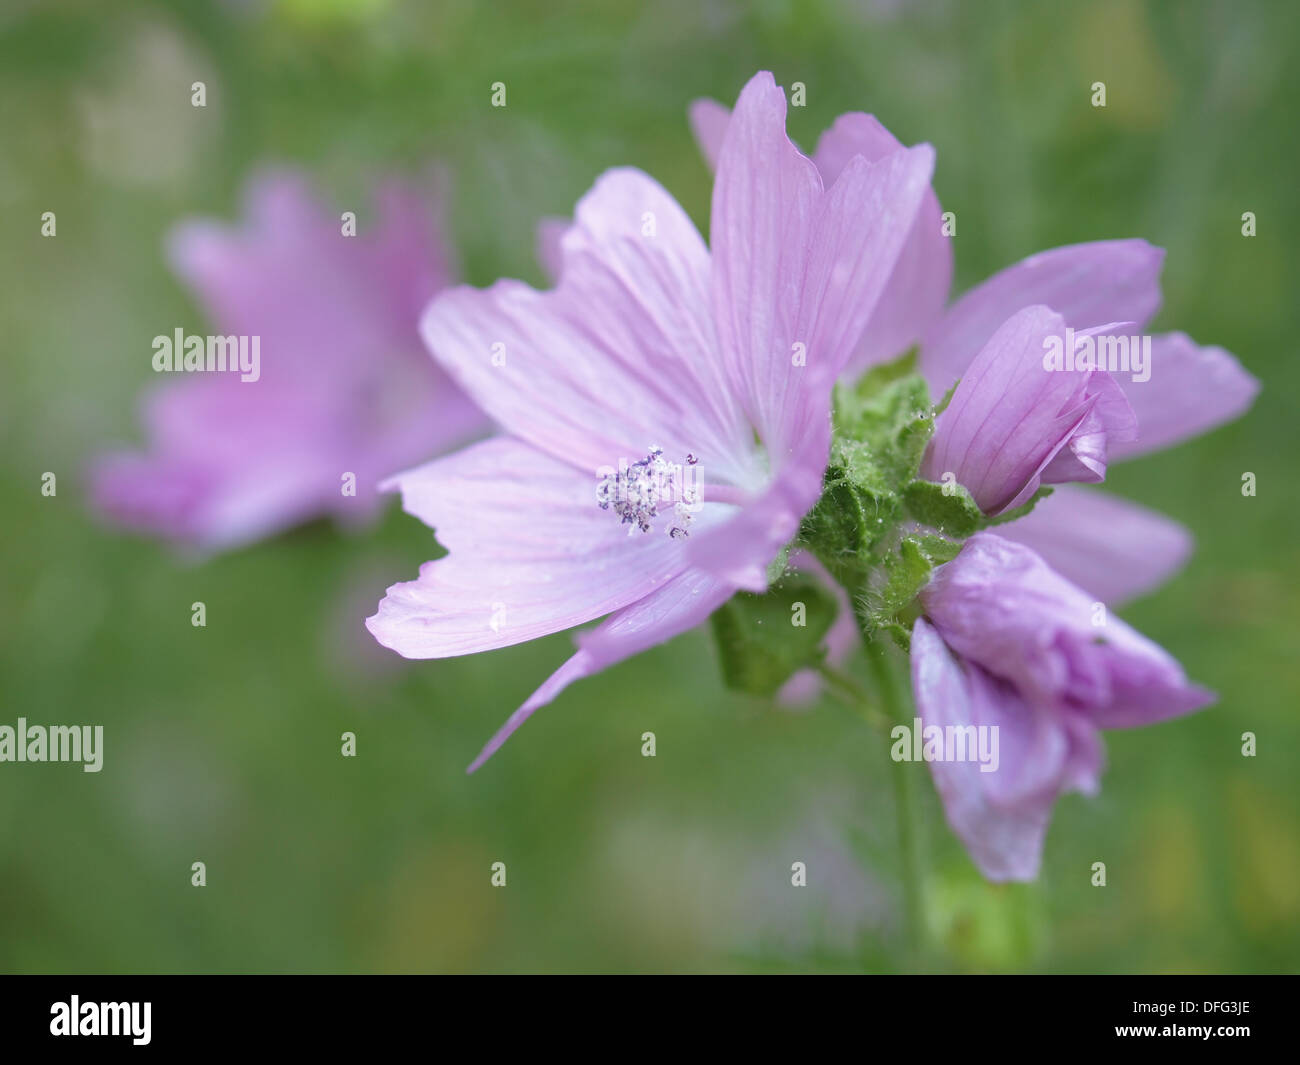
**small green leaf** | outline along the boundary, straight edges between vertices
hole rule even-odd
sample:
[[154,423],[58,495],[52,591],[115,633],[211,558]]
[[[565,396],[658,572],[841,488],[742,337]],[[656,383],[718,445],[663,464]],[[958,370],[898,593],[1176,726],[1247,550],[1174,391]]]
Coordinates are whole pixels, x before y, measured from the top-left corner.
[[796,671],[820,664],[823,657],[822,641],[834,621],[840,605],[831,592],[814,579],[792,576],[775,585],[764,594],[739,593],[712,614],[712,624],[720,655],[723,678],[728,687],[759,696],[773,696]]
[[[872,575],[869,585],[858,604],[859,622],[865,634],[869,636],[881,630],[889,631],[899,627],[899,615],[907,611],[920,591],[929,580],[935,564],[919,537],[909,536],[902,539],[893,553],[884,557]],[[897,633],[890,632],[897,639]]]
[[985,521],[984,515],[966,488],[958,484],[946,485],[915,479],[904,488],[904,500],[908,515],[921,524],[952,537],[965,538],[977,531]]
[[934,409],[936,418],[943,413],[949,406],[957,388],[960,383],[960,378],[951,385],[937,404]]
[[906,654],[910,654],[910,628],[897,622],[889,622],[879,627],[879,631],[883,632],[893,639],[896,645]]
[[880,607],[885,615],[892,617],[907,606],[928,581],[933,567],[930,561],[915,538],[907,537],[900,542],[897,553],[888,560],[885,570],[887,578],[880,595]]
[[800,539],[826,565],[836,580],[850,588],[862,588],[897,539],[897,526],[904,514],[901,487],[914,479],[933,429],[933,415],[925,381],[915,373],[916,355],[914,350],[895,362],[874,368],[853,386],[837,386],[834,397],[834,437],[820,501],[803,521]]
[[870,395],[882,391],[885,387],[902,379],[918,374],[919,346],[915,345],[901,356],[890,362],[876,365],[860,378],[853,390],[863,395]]
[[963,543],[938,535],[926,533],[915,536],[922,550],[934,565],[940,565],[952,560],[960,553]]
[[837,386],[834,399],[836,438],[842,456],[856,458],[855,470],[863,471],[869,466],[873,475],[872,487],[900,485],[915,477],[926,444],[933,432],[933,413],[926,384],[919,376],[903,376],[882,386],[874,371],[852,388]]
[[852,588],[862,585],[874,567],[879,542],[892,531],[901,511],[901,501],[889,492],[876,493],[852,482],[838,466],[828,470],[822,496],[801,524],[800,540],[815,553],[839,584]]

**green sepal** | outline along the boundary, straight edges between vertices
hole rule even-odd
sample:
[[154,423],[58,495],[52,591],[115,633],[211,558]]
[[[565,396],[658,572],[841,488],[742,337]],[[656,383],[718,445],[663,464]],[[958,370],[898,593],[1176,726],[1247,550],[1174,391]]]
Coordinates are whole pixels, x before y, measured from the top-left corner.
[[859,626],[868,639],[885,630],[898,641],[900,629],[905,635],[908,630],[900,625],[899,618],[912,604],[929,579],[937,562],[932,552],[936,546],[930,540],[944,545],[949,542],[934,537],[922,538],[911,534],[901,539],[893,552],[882,559],[857,604]]
[[739,593],[713,613],[711,621],[719,653],[724,683],[733,689],[764,697],[773,696],[793,674],[802,669],[819,666],[825,654],[822,643],[840,607],[833,593],[813,578],[791,574],[763,594]]
[[922,480],[913,480],[902,490],[907,514],[917,522],[946,536],[964,539],[980,529],[987,520],[965,486],[955,483],[946,485]]
[[874,368],[852,386],[837,385],[834,395],[834,435],[821,498],[804,520],[799,540],[816,554],[838,582],[849,588],[862,588],[887,555],[897,535],[896,526],[905,515],[904,500],[899,488],[914,479],[933,428],[933,414],[925,381],[915,373],[916,350],[893,362]]
[[886,379],[883,371],[897,372],[897,363],[870,372],[853,387],[837,386],[834,397],[835,444],[832,449],[832,462],[840,460],[852,478],[875,490],[890,490],[914,478],[934,426],[934,414],[925,380],[913,374]]
[[855,483],[838,468],[828,469],[822,496],[802,522],[799,540],[812,550],[838,583],[849,588],[861,587],[873,570],[881,541],[891,532],[901,514],[901,499],[890,492],[873,492]]
[[891,621],[880,626],[876,632],[886,635],[892,639],[902,652],[910,655],[910,638],[911,632],[910,628],[896,621]]
[[949,539],[943,536],[930,533],[916,533],[915,538],[933,565],[937,566],[950,561],[958,555],[964,545],[962,541]]

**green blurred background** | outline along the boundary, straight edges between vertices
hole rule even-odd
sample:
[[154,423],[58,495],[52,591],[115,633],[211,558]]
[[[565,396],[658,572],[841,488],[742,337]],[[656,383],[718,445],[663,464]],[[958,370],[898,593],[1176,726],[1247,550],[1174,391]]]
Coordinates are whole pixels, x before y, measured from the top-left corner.
[[[1274,1],[1031,3],[663,0],[651,4],[360,0],[224,3],[5,2],[0,17],[0,220],[0,360],[0,722],[96,722],[106,727],[105,769],[0,763],[0,971],[783,970],[1294,971],[1300,958],[1300,728],[1297,453],[1296,273],[1300,7]],[[454,178],[451,220],[465,278],[482,285],[504,274],[540,281],[532,237],[539,216],[565,213],[605,167],[632,163],[654,173],[705,226],[711,185],[684,121],[688,100],[706,94],[729,102],[757,68],[807,85],[807,108],[791,110],[790,134],[808,147],[840,111],[871,110],[904,142],[935,144],[939,199],[958,216],[957,289],[1040,248],[1136,235],[1168,248],[1160,327],[1232,349],[1264,385],[1250,416],[1203,439],[1112,471],[1111,488],[1182,519],[1199,538],[1188,572],[1124,613],[1223,696],[1211,711],[1157,728],[1112,734],[1102,796],[1060,801],[1037,885],[983,886],[945,827],[927,778],[924,807],[935,952],[918,962],[900,944],[893,814],[885,745],[853,715],[829,701],[795,714],[724,692],[706,629],[569,689],[472,779],[462,769],[506,715],[569,653],[568,634],[470,659],[408,664],[374,646],[361,625],[390,582],[411,578],[433,544],[428,530],[391,507],[373,532],[350,535],[322,522],[197,567],[157,545],[104,531],[86,511],[85,462],[109,442],[138,439],[137,398],[150,381],[150,337],[204,319],[162,261],[161,240],[174,221],[196,213],[234,218],[241,181],[258,162],[303,165],[332,197],[356,202],[373,173],[441,159]],[[208,82],[207,110],[190,107],[189,84]],[[491,82],[507,82],[508,108],[489,108]],[[358,758],[339,757],[342,731],[358,733]],[[44,210],[58,212],[58,238],[39,237]],[[789,886],[794,860],[808,863],[809,887]],[[489,886],[492,862],[508,863],[508,887]],[[58,472],[58,497],[40,496],[42,472]],[[190,626],[192,601],[207,602],[207,628]],[[644,730],[658,734],[658,757],[640,757]],[[1107,108],[1089,105],[1092,82],[1107,83]],[[208,886],[190,887],[193,861],[207,863]],[[1095,860],[1108,863],[1108,887],[1090,886]],[[1258,757],[1241,757],[1244,730],[1258,734]],[[1258,496],[1241,497],[1242,472],[1258,474]],[[1240,235],[1246,210],[1259,218],[1255,238]]]

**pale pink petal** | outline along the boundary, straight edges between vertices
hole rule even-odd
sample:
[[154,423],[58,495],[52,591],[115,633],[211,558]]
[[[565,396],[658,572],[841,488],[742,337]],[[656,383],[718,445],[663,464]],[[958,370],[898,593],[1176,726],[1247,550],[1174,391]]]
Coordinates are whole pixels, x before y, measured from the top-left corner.
[[717,101],[707,98],[701,98],[693,101],[688,108],[688,120],[698,146],[710,169],[716,171],[720,151],[730,117],[730,109]]
[[818,416],[810,411],[793,445],[773,458],[778,468],[768,485],[756,496],[747,501],[734,516],[709,529],[693,532],[686,546],[686,557],[692,564],[737,587],[756,593],[767,589],[767,568],[783,547],[795,537],[802,518],[819,498],[830,446],[831,432],[829,412]]
[[1114,459],[1133,457],[1173,445],[1206,432],[1241,415],[1252,405],[1260,384],[1230,353],[1219,347],[1199,346],[1184,333],[1171,333],[1152,337],[1150,376],[1147,381],[1134,381],[1132,372],[1113,374],[1137,415],[1138,436],[1135,441],[1117,445],[1111,454]]
[[986,514],[996,514],[1023,505],[1043,484],[1071,480],[1097,481],[1103,478],[1109,437],[1131,437],[1135,419],[1118,386],[1104,371],[1047,369],[1044,364],[1045,340],[1063,337],[1065,326],[1060,316],[1045,306],[1032,306],[1015,313],[997,330],[976,357],[937,423],[923,460],[922,475],[938,483],[953,475]]
[[[853,376],[878,363],[895,358],[920,341],[926,331],[939,320],[949,294],[953,271],[952,239],[943,235],[940,204],[932,189],[927,189],[892,275],[847,369]],[[839,116],[819,140],[814,158],[824,182],[829,188],[856,154],[874,162],[902,149],[902,145],[872,114],[850,113]]]
[[873,115],[860,112],[850,112],[838,116],[832,125],[819,138],[813,157],[826,186],[832,185],[854,157],[860,155],[872,163],[904,148],[900,141]]
[[651,446],[662,447],[669,462],[680,463],[693,453],[710,481],[753,482],[751,437],[731,390],[724,386],[708,304],[709,253],[687,216],[661,187],[637,170],[608,171],[578,206],[575,221],[562,240],[563,263],[557,288],[542,293],[516,281],[502,281],[484,291],[463,287],[444,293],[429,306],[421,326],[428,347],[473,398],[503,427],[558,458],[589,471],[644,457]]
[[824,361],[832,378],[842,374],[881,303],[915,223],[933,171],[934,151],[928,144],[898,151],[872,163],[858,156],[852,159],[824,196],[812,235],[807,272],[801,294],[798,335],[808,338],[809,364],[815,368]]
[[929,146],[898,152],[873,165],[856,157],[826,195],[816,166],[793,146],[785,132],[786,99],[769,74],[761,72],[742,91],[723,141],[713,199],[714,305],[718,334],[732,387],[748,397],[747,409],[765,444],[779,452],[792,446],[808,417],[808,406],[821,407],[824,393],[847,363],[890,275],[915,218],[933,166],[933,153]]
[[[785,133],[786,100],[769,73],[760,73],[744,87],[727,128],[719,157],[712,202],[713,303],[719,338],[732,389],[747,399],[746,406],[765,442],[783,437],[782,407],[800,392],[795,374],[818,365],[815,355],[808,354],[810,337],[800,335],[799,325],[805,270],[824,187],[814,164],[796,149]],[[796,365],[796,344],[803,344],[806,366]]]
[[452,269],[440,242],[437,222],[427,203],[404,185],[390,181],[376,193],[376,211],[372,218],[363,205],[358,209],[358,236],[344,237],[339,215],[316,199],[305,177],[292,172],[268,171],[251,180],[246,197],[246,222],[238,228],[206,220],[177,225],[168,236],[168,255],[174,269],[194,290],[209,316],[225,334],[260,335],[264,380],[299,380],[305,371],[326,379],[339,374],[362,378],[378,359],[391,362],[394,351],[421,358],[415,329],[418,313],[430,296],[450,280]]
[[367,626],[380,643],[409,658],[439,658],[504,647],[586,622],[643,598],[682,570],[680,544],[663,533],[631,534],[611,512],[598,509],[593,478],[522,442],[500,436],[394,478],[406,510],[432,527],[448,555],[423,565],[417,580],[392,586]]
[[[375,298],[387,306],[390,321],[404,323],[403,337],[408,343],[431,293],[452,285],[460,273],[450,251],[452,246],[441,207],[449,199],[449,180],[439,168],[430,168],[426,185],[416,187],[406,180],[388,179],[380,184],[375,194],[373,219],[363,212],[358,221],[358,238],[342,238],[353,242],[352,249],[368,261],[367,280],[378,290]],[[430,211],[430,200],[439,208]],[[438,249],[438,254],[430,255],[430,249]],[[339,216],[333,212],[331,223]],[[341,222],[332,229],[341,230]]]
[[981,532],[968,539],[956,559],[938,568],[919,598],[926,615],[949,647],[994,675],[1013,684],[1026,699],[1037,704],[1067,706],[1097,727],[1114,728],[1150,724],[1202,708],[1214,699],[1213,694],[1189,682],[1180,664],[1166,651],[1115,616],[1097,608],[1093,597],[1059,575],[1028,547],[988,532]]
[[1024,544],[1039,554],[1055,572],[1108,604],[1117,605],[1148,592],[1166,581],[1185,565],[1193,546],[1191,536],[1182,525],[1156,512],[1104,492],[1071,485],[1059,485],[1026,516],[998,527],[999,536]]
[[[996,772],[983,773],[977,761],[932,761],[929,766],[948,821],[985,877],[994,881],[1026,881],[1037,877],[1046,831],[1057,792],[1053,784],[1064,764],[1068,740],[1049,715],[1035,710],[1008,685],[996,681],[976,666],[961,662],[924,618],[916,620],[911,639],[911,662],[914,698],[923,726],[997,726],[999,730],[999,766]],[[1011,786],[991,780],[1004,774],[1007,780],[1026,774],[1026,781]]]
[[1135,438],[1137,431],[1136,417],[1122,390],[1113,377],[1102,369],[1086,374],[1084,394],[1091,406],[1081,424],[1075,428],[1066,447],[1057,453],[1042,471],[1042,484],[1056,484],[1071,482],[1097,483],[1105,479],[1110,449]]
[[572,224],[568,218],[546,217],[538,222],[536,234],[536,253],[538,261],[547,277],[553,283],[558,282],[562,271],[563,262],[562,239]]
[[1043,303],[1062,315],[1066,325],[1078,330],[1115,322],[1146,323],[1160,306],[1159,275],[1165,252],[1141,240],[1114,240],[1067,246],[1038,253],[1000,272],[963,295],[924,337],[920,365],[936,400],[966,371],[971,361],[1002,323],[1023,307]]
[[[169,234],[168,249],[174,268],[209,314],[214,341],[242,345],[246,358],[258,354],[256,380],[241,380],[239,373],[159,374],[146,402],[147,451],[113,456],[93,468],[91,494],[97,509],[118,523],[206,552],[234,547],[316,516],[332,514],[349,524],[364,520],[378,510],[377,482],[397,470],[473,438],[487,425],[484,417],[425,354],[417,331],[418,312],[453,270],[430,201],[439,199],[399,181],[380,184],[372,205],[357,205],[357,235],[345,235],[339,214],[319,202],[302,174],[268,170],[249,182],[243,220],[237,227],[205,220],[182,223]],[[355,493],[343,494],[343,476],[355,479]],[[184,336],[200,336],[188,322]]]
[[513,714],[477,756],[466,772],[472,773],[488,760],[535,711],[550,702],[570,684],[665,641],[698,625],[733,594],[733,588],[693,569],[679,575],[654,592],[614,614],[594,630],[578,636],[579,650],[562,666]]

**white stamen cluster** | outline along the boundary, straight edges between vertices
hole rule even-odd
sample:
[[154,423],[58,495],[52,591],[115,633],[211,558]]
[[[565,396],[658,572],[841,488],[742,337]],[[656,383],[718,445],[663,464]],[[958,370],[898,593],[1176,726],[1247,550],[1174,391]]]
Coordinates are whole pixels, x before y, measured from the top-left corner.
[[[620,523],[630,525],[628,534],[650,532],[662,506],[673,505],[674,524],[668,529],[668,535],[674,539],[683,539],[689,535],[688,531],[699,502],[699,489],[696,479],[683,477],[683,466],[665,461],[661,448],[652,446],[645,458],[631,464],[620,462],[619,471],[602,476],[597,486],[597,502],[601,509],[612,510],[620,517]],[[685,465],[693,468],[699,460],[692,454],[686,454]]]

